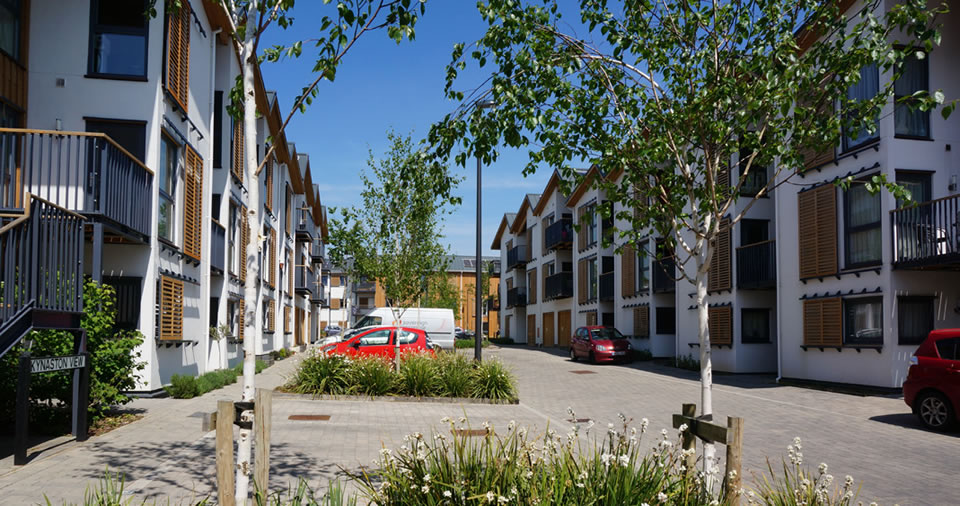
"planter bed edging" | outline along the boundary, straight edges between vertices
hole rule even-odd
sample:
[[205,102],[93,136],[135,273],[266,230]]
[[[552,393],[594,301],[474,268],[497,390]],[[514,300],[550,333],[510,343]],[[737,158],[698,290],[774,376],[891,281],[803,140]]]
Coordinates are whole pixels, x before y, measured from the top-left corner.
[[410,402],[422,402],[431,403],[454,404],[467,403],[465,404],[510,405],[515,405],[519,404],[519,399],[505,400],[496,400],[481,398],[436,397],[394,396],[342,395],[333,395],[325,394],[319,395],[290,393],[278,390],[274,390],[275,397],[296,398],[304,398],[312,400],[362,401]]

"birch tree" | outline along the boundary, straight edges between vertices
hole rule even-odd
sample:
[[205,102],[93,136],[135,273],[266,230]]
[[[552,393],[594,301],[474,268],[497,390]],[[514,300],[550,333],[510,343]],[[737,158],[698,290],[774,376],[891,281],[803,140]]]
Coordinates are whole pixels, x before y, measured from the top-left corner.
[[[333,82],[342,59],[361,37],[370,31],[385,30],[389,37],[399,43],[405,38],[414,40],[414,25],[425,8],[425,0],[341,0],[330,7],[331,13],[315,21],[319,33],[317,38],[297,41],[284,45],[276,45],[261,51],[259,45],[262,36],[273,24],[285,30],[293,24],[294,0],[218,0],[229,16],[231,40],[241,62],[241,72],[237,84],[231,92],[232,103],[231,112],[235,118],[243,121],[245,181],[252,182],[248,186],[248,231],[251,238],[245,252],[247,274],[244,289],[245,338],[241,402],[254,401],[255,342],[260,339],[262,326],[257,324],[257,316],[261,314],[258,297],[259,268],[258,249],[262,243],[261,230],[261,200],[258,181],[259,173],[274,151],[276,143],[268,136],[271,146],[261,161],[257,160],[257,116],[255,70],[263,61],[278,62],[285,57],[301,57],[304,45],[315,48],[314,78],[302,89],[276,135],[280,135],[297,112],[304,112],[319,92],[319,86],[323,81]],[[249,479],[251,472],[252,429],[242,428],[239,432],[236,478],[236,503],[245,504],[249,494]],[[240,421],[252,426],[253,410],[243,410]]]
[[[803,170],[805,153],[834,148],[844,132],[873,132],[881,109],[894,99],[894,83],[906,58],[924,58],[939,42],[935,18],[944,8],[928,9],[924,0],[907,0],[893,4],[883,13],[880,2],[856,2],[843,14],[835,2],[816,0],[720,0],[697,2],[682,0],[579,0],[579,16],[568,22],[557,1],[488,0],[477,5],[488,30],[473,46],[456,45],[447,71],[446,94],[461,105],[433,127],[430,137],[438,159],[454,158],[461,166],[474,156],[496,160],[498,144],[529,151],[524,175],[543,167],[560,170],[566,181],[578,184],[583,178],[570,167],[596,166],[605,175],[623,173],[619,179],[595,178],[593,185],[603,190],[612,206],[600,206],[600,213],[630,224],[613,239],[622,247],[651,232],[665,238],[676,256],[679,276],[695,286],[698,315],[702,414],[712,416],[712,371],[707,301],[707,282],[715,238],[725,217],[732,226],[740,221],[756,199],[768,194]],[[881,79],[873,99],[858,99],[847,91],[861,80],[861,70],[876,64]],[[464,92],[454,86],[468,62],[489,72],[490,79]],[[913,108],[932,109],[942,102],[942,93],[922,91],[901,100]],[[704,458],[708,477],[715,463],[713,445],[705,445]],[[499,107],[481,114],[475,103],[492,98]],[[741,196],[745,184],[759,185],[756,196]],[[894,186],[878,175],[870,189]],[[768,169],[761,182],[754,181],[761,167]],[[942,107],[946,116],[956,104]]]

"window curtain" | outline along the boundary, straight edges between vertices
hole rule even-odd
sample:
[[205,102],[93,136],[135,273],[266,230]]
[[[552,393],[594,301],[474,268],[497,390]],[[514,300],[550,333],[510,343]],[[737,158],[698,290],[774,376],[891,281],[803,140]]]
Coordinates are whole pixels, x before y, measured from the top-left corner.
[[742,342],[765,342],[769,341],[769,313],[764,310],[743,310],[741,314],[742,320],[742,334],[741,338]]
[[[860,80],[848,89],[847,96],[849,100],[860,102],[874,98],[879,91],[879,81],[878,68],[876,64],[868,64],[860,69]],[[845,141],[845,148],[848,149],[858,146],[876,137],[876,129],[872,134],[868,132],[864,125],[863,129],[856,126],[851,126],[846,130]]]
[[861,264],[882,261],[882,240],[880,223],[881,217],[881,209],[880,194],[871,195],[862,184],[855,184],[847,191],[848,211],[846,227],[848,231],[847,257],[849,264]]
[[852,344],[882,344],[883,337],[882,320],[882,299],[872,299],[867,301],[850,301],[846,303],[846,342]]
[[19,60],[19,44],[20,34],[19,27],[20,23],[19,16],[19,0],[15,0],[11,2],[0,2],[0,49],[10,55],[16,60]]
[[927,59],[919,60],[915,55],[911,55],[903,63],[903,73],[896,81],[894,87],[895,96],[898,102],[895,107],[895,134],[916,137],[929,137],[929,111],[922,111],[918,109],[912,109],[909,104],[900,103],[900,98],[910,96],[916,92],[928,89]]
[[933,308],[931,299],[919,299],[915,300],[905,299],[899,299],[898,321],[899,341],[902,344],[914,344],[922,342],[933,328]]

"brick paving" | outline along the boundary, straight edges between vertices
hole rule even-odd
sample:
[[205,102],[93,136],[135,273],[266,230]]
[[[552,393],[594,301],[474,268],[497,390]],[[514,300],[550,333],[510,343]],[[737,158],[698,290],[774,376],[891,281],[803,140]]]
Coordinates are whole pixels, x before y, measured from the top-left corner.
[[[478,427],[484,420],[503,428],[511,419],[540,432],[549,424],[565,431],[568,405],[582,418],[592,418],[601,426],[619,421],[618,412],[632,419],[649,418],[652,430],[669,427],[670,414],[678,411],[682,402],[698,402],[699,390],[696,374],[650,363],[627,366],[597,366],[571,362],[557,351],[509,347],[485,351],[486,356],[500,356],[519,378],[521,405],[496,405],[324,400],[279,395],[274,398],[273,416],[271,489],[284,489],[303,477],[313,488],[324,488],[328,480],[368,465],[382,446],[397,448],[405,435],[415,431],[428,432],[439,425],[440,418],[466,416]],[[714,394],[719,419],[728,414],[745,417],[745,464],[747,475],[765,469],[765,456],[777,459],[797,435],[803,439],[805,461],[814,467],[823,460],[840,480],[847,473],[864,482],[861,500],[906,505],[960,503],[960,486],[949,479],[960,457],[960,433],[936,434],[921,429],[898,396],[864,397],[776,385],[770,376],[718,376]],[[216,400],[238,397],[238,384],[191,400],[160,399],[138,400],[131,407],[144,411],[144,419],[81,444],[68,441],[37,456],[25,467],[13,468],[10,456],[0,460],[0,504],[29,504],[41,502],[45,492],[53,502],[81,500],[86,486],[95,482],[105,468],[125,473],[128,492],[141,496],[170,498],[173,503],[215,496],[213,433],[203,433],[197,413],[215,410]],[[276,364],[257,377],[259,386],[276,387],[296,367],[296,358]],[[330,414],[329,421],[292,421],[288,416],[296,414]],[[589,370],[596,374],[571,374],[572,370]]]

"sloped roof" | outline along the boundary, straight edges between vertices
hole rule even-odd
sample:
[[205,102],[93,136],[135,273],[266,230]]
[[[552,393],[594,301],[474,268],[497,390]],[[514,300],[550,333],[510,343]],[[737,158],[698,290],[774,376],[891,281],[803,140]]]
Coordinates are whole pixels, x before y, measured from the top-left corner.
[[[450,255],[448,258],[447,272],[454,272],[475,273],[475,256],[461,255]],[[488,262],[494,264],[494,275],[499,275],[500,271],[500,258],[495,256],[484,256],[480,258],[482,262]]]
[[503,217],[496,233],[492,244],[490,249],[496,250],[500,250],[500,244],[502,236],[504,231],[510,228],[511,224],[516,217],[516,213],[505,213]]
[[521,229],[521,224],[526,225],[526,216],[525,211],[536,207],[540,198],[540,194],[527,194],[522,202],[517,214],[518,219],[514,220],[510,228],[511,233],[518,233]]

